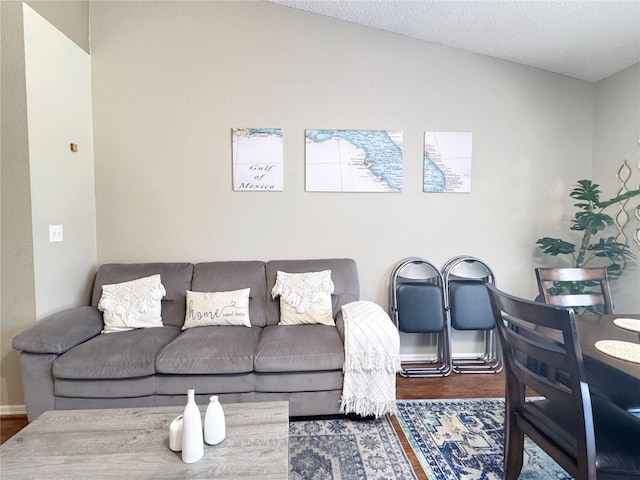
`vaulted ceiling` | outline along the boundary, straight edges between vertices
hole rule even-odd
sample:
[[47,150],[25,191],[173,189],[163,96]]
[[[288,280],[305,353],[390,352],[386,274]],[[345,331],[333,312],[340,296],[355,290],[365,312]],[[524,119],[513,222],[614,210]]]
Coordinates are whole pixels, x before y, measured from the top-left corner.
[[640,0],[624,1],[603,0],[593,1],[582,0],[568,1],[483,1],[375,0],[268,0],[276,3],[311,12],[481,54],[495,57],[593,82],[598,81],[640,61]]

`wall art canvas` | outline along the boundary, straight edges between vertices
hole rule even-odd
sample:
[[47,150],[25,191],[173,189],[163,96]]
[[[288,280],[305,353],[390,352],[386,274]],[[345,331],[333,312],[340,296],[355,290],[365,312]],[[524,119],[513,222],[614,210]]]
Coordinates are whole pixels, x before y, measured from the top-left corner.
[[472,140],[472,132],[425,132],[424,138],[423,177],[423,191],[429,193],[471,193]]
[[233,172],[233,191],[283,191],[283,144],[282,129],[276,128],[232,128]]
[[402,131],[392,130],[318,130],[310,129],[305,131],[306,179],[306,192],[402,192]]

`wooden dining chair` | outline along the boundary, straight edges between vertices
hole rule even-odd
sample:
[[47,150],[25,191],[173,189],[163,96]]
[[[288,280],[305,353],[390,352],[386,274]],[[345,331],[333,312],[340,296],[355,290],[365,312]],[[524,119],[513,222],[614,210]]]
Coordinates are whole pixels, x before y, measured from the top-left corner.
[[[522,468],[525,435],[538,445],[576,480],[591,480],[640,479],[640,421],[605,398],[590,394],[584,371],[582,355],[576,332],[573,310],[517,298],[500,291],[491,285],[487,285],[502,348],[506,374],[504,458],[504,480],[517,480]],[[539,331],[540,326],[555,332],[548,337]],[[540,397],[525,398],[525,391],[536,393]],[[563,342],[551,339],[557,335]]]
[[[583,307],[589,312],[608,314],[613,313],[613,308],[606,267],[596,268],[536,268],[535,270],[538,287],[541,299],[546,303],[566,307]],[[571,282],[563,285],[556,282]]]

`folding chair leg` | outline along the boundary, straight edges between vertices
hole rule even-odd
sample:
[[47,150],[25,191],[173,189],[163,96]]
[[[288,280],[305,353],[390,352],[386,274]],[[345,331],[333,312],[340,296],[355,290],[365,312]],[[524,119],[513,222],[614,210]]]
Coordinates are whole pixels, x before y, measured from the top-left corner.
[[[413,364],[414,365],[423,365],[412,368],[404,368],[399,372],[402,377],[418,377],[422,378],[433,377],[441,377],[450,375],[452,371],[451,364],[451,354],[450,339],[448,329],[446,329],[440,334],[438,334],[437,349],[438,353],[437,359],[430,362],[428,361]],[[407,366],[413,363],[407,362]]]
[[483,353],[476,357],[457,359],[451,359],[452,371],[456,373],[499,373],[502,369],[502,358],[499,344],[494,330],[486,331],[484,341],[485,347]]

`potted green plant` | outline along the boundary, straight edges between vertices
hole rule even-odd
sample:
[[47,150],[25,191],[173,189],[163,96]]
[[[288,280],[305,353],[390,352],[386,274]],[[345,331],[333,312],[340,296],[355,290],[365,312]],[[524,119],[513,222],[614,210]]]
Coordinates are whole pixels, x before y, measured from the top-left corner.
[[579,243],[575,244],[559,238],[545,237],[538,239],[536,243],[543,253],[553,256],[568,255],[571,259],[570,264],[574,267],[586,267],[595,260],[600,259],[599,266],[606,266],[609,275],[613,277],[619,276],[623,269],[626,261],[635,257],[628,243],[618,242],[614,236],[606,236],[605,230],[614,224],[612,217],[603,212],[607,207],[640,194],[640,189],[629,191],[605,201],[600,201],[600,194],[599,185],[589,180],[579,180],[570,193],[570,197],[579,201],[573,205],[579,209],[572,220],[570,230],[583,233]]
[[[574,267],[606,266],[608,274],[611,278],[616,278],[621,274],[628,260],[636,257],[628,243],[619,242],[614,235],[606,235],[606,230],[614,224],[613,218],[603,211],[608,207],[640,194],[640,189],[629,191],[605,201],[600,201],[600,194],[599,185],[587,180],[579,180],[570,193],[570,197],[579,201],[573,205],[578,209],[571,223],[570,230],[583,233],[577,244],[558,238],[547,237],[539,238],[536,243],[544,254],[555,256],[565,255],[570,257],[570,265]],[[584,293],[590,282],[555,282],[550,294],[555,295],[564,293],[571,294],[577,294]]]

